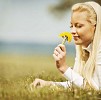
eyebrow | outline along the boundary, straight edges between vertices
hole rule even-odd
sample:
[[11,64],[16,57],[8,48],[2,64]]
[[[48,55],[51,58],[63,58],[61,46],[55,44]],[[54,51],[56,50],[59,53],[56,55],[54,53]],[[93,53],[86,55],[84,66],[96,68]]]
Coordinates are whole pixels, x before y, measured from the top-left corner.
[[[79,24],[79,22],[77,22],[74,24]],[[70,24],[73,24],[71,21]]]

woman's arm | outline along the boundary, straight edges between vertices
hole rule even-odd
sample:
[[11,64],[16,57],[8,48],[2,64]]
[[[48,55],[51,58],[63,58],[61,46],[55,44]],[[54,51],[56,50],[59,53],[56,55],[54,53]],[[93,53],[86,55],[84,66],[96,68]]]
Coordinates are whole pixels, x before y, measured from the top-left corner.
[[84,78],[72,69],[69,67],[64,74],[65,78],[69,80],[72,84],[74,84],[79,87],[84,87]]
[[56,64],[56,66],[63,75],[64,73],[65,78],[68,80],[69,80],[70,83],[74,84],[79,87],[82,87],[84,82],[83,83],[84,79],[84,78],[75,71],[76,70],[77,70],[77,66],[80,66],[78,64],[78,60],[76,57],[75,61],[74,68],[75,70],[71,69],[71,68],[66,65],[66,50],[65,45],[60,44],[55,48],[53,56],[55,60]]
[[71,85],[69,81],[61,82],[60,82],[47,81],[37,78],[36,78],[33,83],[30,84],[30,87],[34,86],[32,87],[38,87],[51,86],[58,86],[66,88],[70,87]]

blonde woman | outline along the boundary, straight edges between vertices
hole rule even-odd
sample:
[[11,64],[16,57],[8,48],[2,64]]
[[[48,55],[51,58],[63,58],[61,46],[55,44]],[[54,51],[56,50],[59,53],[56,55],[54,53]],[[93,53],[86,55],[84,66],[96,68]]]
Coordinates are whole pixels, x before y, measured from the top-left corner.
[[57,82],[47,81],[40,79],[35,79],[35,80],[32,84],[35,88],[39,83],[41,87],[51,85],[58,86],[62,86],[66,88],[69,87],[73,86],[71,85],[73,84],[84,89],[87,84],[94,89],[99,90],[101,89],[101,6],[98,4],[94,2],[86,2],[84,3],[78,3],[74,5],[73,5],[72,9],[71,22],[70,20],[71,26],[70,24],[71,29],[71,33],[73,36],[76,47],[76,54],[75,63],[73,69],[70,68],[66,63],[66,49],[64,45],[60,44],[55,48],[53,56],[55,60],[56,64],[56,66],[63,75],[64,73],[65,78],[69,79],[67,80],[69,81],[63,82]]

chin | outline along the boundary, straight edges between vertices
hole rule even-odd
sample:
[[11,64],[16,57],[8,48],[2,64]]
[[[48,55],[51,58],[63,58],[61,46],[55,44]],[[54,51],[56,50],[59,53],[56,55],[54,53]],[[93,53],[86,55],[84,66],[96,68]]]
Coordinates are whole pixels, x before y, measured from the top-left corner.
[[77,45],[81,45],[83,44],[75,41],[75,44]]

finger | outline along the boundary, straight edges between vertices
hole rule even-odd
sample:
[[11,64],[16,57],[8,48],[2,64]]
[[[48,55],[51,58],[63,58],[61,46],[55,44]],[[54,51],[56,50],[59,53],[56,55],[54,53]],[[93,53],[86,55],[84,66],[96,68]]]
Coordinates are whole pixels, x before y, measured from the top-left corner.
[[59,54],[63,52],[61,48],[58,46],[55,48],[55,52],[56,50]]
[[40,85],[40,80],[36,79],[35,80],[33,83],[33,86],[36,87],[39,85]]
[[59,60],[63,58],[63,55],[59,54],[58,53],[58,58]]
[[61,44],[57,45],[60,47],[63,52],[66,52],[66,48],[65,45]]
[[57,57],[59,54],[57,50],[54,50],[54,53]]
[[55,61],[59,61],[58,55],[57,57],[54,53],[53,56],[55,60]]
[[58,58],[59,59],[60,57],[60,60],[63,56],[62,57],[63,53],[63,51],[60,55],[55,49],[54,53]]
[[34,82],[30,84],[30,90],[33,91],[33,88],[39,87],[41,86],[37,84],[40,84],[40,80],[39,79],[35,79],[35,81]]

